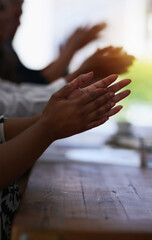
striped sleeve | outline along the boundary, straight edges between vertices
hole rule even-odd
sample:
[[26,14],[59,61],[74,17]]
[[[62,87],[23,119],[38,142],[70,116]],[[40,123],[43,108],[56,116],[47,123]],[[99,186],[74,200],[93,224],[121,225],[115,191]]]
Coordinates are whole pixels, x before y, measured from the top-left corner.
[[4,143],[5,142],[4,131],[4,117],[2,114],[0,117],[0,144]]

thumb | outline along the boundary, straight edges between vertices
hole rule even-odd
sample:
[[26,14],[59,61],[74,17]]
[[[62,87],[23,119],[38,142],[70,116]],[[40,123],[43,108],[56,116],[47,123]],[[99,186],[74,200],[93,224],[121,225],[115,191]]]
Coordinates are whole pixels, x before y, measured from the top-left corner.
[[91,80],[93,76],[93,72],[90,72],[86,74],[82,74],[80,75],[76,78],[61,89],[53,95],[56,97],[59,98],[66,98],[74,92],[74,90],[78,89],[79,88],[84,84]]
[[76,88],[77,90],[77,86],[73,81],[69,83],[62,88],[53,95],[57,98],[65,98],[69,96]]
[[93,72],[89,72],[89,73],[79,75],[79,76],[72,81],[73,82],[75,82],[73,83],[77,85],[77,88],[79,88],[83,86],[84,86],[84,84],[92,80],[93,76]]

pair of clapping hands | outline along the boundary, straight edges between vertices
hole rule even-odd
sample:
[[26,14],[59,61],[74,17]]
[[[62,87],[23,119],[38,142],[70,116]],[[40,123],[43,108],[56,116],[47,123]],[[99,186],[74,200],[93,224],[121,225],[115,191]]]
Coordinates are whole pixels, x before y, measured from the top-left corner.
[[[98,126],[106,122],[109,118],[117,113],[122,109],[122,105],[115,106],[115,104],[126,97],[130,94],[130,90],[125,90],[121,92],[117,93],[120,90],[129,84],[130,84],[131,80],[129,79],[125,79],[115,83],[118,76],[117,74],[110,75],[106,78],[102,79],[97,82],[90,85],[89,84],[93,78],[93,71],[79,76],[60,90],[54,94],[53,94],[44,110],[42,115],[42,119],[45,125],[48,129],[48,135],[55,140],[73,135],[90,129]],[[85,84],[89,85],[89,86],[82,88],[79,87]]]
[[[98,49],[95,53],[85,60],[75,72],[69,74],[66,78],[67,82],[71,81],[79,75],[88,72],[93,71],[94,75],[93,82],[97,81],[102,78],[106,77],[113,73],[121,74],[128,71],[128,67],[132,65],[134,58],[133,56],[124,51],[122,47],[116,47],[110,46],[102,49]],[[80,27],[74,31],[72,35],[68,38],[63,46],[59,56],[56,61],[55,61],[43,70],[43,74],[48,80],[50,82],[60,77],[65,73],[68,66],[72,58],[76,52],[91,42],[100,38],[101,36],[101,32],[106,28],[106,23],[102,22],[91,27],[87,26],[84,27]]]
[[[127,72],[128,67],[132,64],[134,59],[135,59],[134,56],[130,55],[125,51],[124,51],[122,47],[117,47],[109,46],[102,49],[99,49],[92,55],[86,60],[84,62],[77,71],[79,71],[77,73],[81,74],[85,72],[92,71],[94,71],[94,78],[98,78],[105,77],[113,73],[121,74],[122,73]],[[84,27],[80,27],[77,29],[75,31],[67,40],[64,48],[68,51],[72,50],[73,53],[81,49],[89,43],[100,38],[101,37],[101,33],[106,27],[107,26],[105,22],[94,25],[94,26],[90,27],[88,26]]]

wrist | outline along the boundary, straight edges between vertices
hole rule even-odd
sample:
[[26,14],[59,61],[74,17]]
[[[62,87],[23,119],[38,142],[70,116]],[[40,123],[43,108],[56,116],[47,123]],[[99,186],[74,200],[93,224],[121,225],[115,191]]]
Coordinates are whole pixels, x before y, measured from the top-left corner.
[[45,134],[45,139],[48,143],[49,145],[56,140],[57,140],[55,136],[55,134],[53,130],[53,127],[51,126],[51,122],[50,118],[49,118],[43,114],[39,120],[38,123],[40,128],[43,132],[44,136]]
[[61,55],[64,54],[62,55],[66,55],[70,57],[71,59],[77,50],[76,47],[75,48],[72,44],[68,43],[67,43],[61,53]]

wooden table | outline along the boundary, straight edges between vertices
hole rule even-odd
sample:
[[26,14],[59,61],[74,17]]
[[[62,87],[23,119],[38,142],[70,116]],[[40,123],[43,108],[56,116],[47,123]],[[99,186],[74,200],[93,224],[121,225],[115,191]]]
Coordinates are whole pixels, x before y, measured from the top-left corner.
[[109,166],[96,164],[64,163],[60,162],[54,163],[48,163],[38,162],[34,167],[18,213],[15,218],[12,231],[12,240],[94,240],[98,239],[107,240],[136,240],[152,240],[152,170],[148,169],[134,168],[129,167]]

